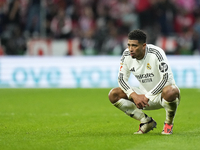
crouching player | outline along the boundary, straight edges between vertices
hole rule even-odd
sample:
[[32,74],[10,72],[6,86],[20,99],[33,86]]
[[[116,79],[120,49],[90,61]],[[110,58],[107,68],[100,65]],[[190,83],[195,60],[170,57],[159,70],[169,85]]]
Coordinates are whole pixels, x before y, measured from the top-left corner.
[[[128,35],[128,47],[123,53],[121,60],[120,67],[118,75],[118,81],[119,87],[114,88],[110,91],[108,96],[111,103],[116,107],[124,112],[131,117],[141,122],[139,126],[139,130],[134,134],[142,134],[146,133],[155,128],[157,124],[156,121],[143,112],[142,110],[153,110],[157,109],[164,108],[166,112],[166,118],[164,122],[164,126],[162,134],[172,134],[173,130],[173,124],[176,111],[180,101],[180,89],[176,86],[171,69],[164,51],[160,48],[154,45],[150,44],[146,44],[146,34],[141,30],[133,30]],[[139,87],[130,87],[128,80],[131,73],[136,77],[140,84]]]

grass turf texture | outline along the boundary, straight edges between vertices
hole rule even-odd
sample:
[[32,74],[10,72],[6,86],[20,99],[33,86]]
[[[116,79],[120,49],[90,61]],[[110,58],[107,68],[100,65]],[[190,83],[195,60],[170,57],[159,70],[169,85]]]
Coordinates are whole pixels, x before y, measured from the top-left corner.
[[174,135],[160,135],[165,118],[165,110],[163,109],[152,111],[145,111],[148,115],[153,117],[158,123],[157,128],[144,135],[134,135],[133,133],[138,130],[139,122],[129,117],[113,106],[108,100],[107,96],[110,89],[0,89],[0,149],[3,150],[135,150],[145,150],[149,149],[160,150],[176,149],[187,150],[195,150],[200,149],[199,143],[200,139],[200,125],[199,112],[200,100],[199,102],[200,93],[200,89],[181,89],[181,102],[178,108],[174,126]]

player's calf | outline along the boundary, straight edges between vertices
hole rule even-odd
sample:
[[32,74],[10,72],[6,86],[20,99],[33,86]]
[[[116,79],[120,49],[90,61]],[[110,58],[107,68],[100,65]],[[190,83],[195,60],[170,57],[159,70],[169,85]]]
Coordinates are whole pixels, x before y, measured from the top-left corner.
[[163,89],[162,96],[162,104],[161,104],[166,111],[166,118],[164,123],[164,127],[162,133],[163,134],[172,134],[173,132],[173,124],[174,120],[178,105],[179,105],[180,101],[180,93],[179,89],[175,86],[171,85],[172,86],[168,86]]

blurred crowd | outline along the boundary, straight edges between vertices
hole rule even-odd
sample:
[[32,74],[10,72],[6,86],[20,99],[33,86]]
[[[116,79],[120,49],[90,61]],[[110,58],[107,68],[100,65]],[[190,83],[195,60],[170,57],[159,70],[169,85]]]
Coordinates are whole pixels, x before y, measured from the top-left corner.
[[0,0],[0,36],[1,46],[0,50],[4,51],[5,55],[25,55],[27,48],[27,41],[32,38],[65,39],[79,38],[81,42],[80,45],[81,49],[85,55],[120,55],[126,46],[126,40],[127,35],[130,31],[138,28],[144,30],[148,35],[148,43],[155,44],[158,37],[175,37],[177,43],[176,50],[168,53],[171,54],[184,55],[182,54],[192,55],[199,54],[200,50],[200,0]]

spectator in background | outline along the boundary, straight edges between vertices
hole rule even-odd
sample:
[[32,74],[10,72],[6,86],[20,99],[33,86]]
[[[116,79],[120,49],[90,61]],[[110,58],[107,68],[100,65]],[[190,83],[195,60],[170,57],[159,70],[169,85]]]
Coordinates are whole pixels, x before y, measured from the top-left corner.
[[20,12],[20,7],[21,3],[20,5],[20,0],[14,0],[10,3],[9,8],[7,15],[7,21],[10,25],[11,24],[19,26],[21,25],[21,21],[20,17],[21,19]]
[[195,18],[193,14],[194,13],[188,12],[186,9],[180,8],[179,9],[174,22],[175,30],[176,33],[179,33],[184,32],[182,31],[186,29],[184,28],[192,28],[192,27],[194,24]]
[[143,29],[149,36],[148,37],[147,42],[151,43],[155,43],[157,37],[160,33],[160,29],[157,22],[156,17],[156,10],[154,9],[154,5],[155,5],[160,1],[154,0],[136,0],[135,3],[135,11],[138,15],[139,28]]
[[100,54],[104,55],[108,54],[109,55],[120,55],[122,52],[122,43],[118,33],[119,31],[117,27],[114,25],[116,24],[115,21],[111,20],[108,23],[108,33],[109,33],[107,37],[105,39],[102,45],[102,49]]
[[27,12],[27,14],[25,28],[25,32],[26,36],[39,36],[40,30],[40,22],[41,24],[40,17],[40,4],[41,0],[29,0]]
[[192,13],[193,12],[196,4],[196,1],[194,0],[173,0],[174,4],[178,7],[176,8],[183,9],[187,12],[190,13]]
[[6,0],[0,0],[0,36],[1,36],[5,26],[5,18],[7,9]]
[[[8,12],[6,18],[6,32],[12,32],[17,27],[21,30],[23,30],[23,26],[20,13],[20,7],[21,5],[20,0],[13,0],[9,5]],[[11,34],[10,36],[12,36]]]
[[134,2],[129,0],[121,0],[107,1],[103,0],[98,2],[97,7],[97,17],[96,21],[97,25],[96,36],[96,46],[98,50],[99,48],[99,54],[121,54],[121,47],[122,39],[130,30],[135,29],[139,27],[137,14],[134,11]]
[[4,49],[0,44],[0,56],[6,55],[5,54]]
[[51,30],[51,21],[53,20],[54,16],[56,16],[58,10],[58,6],[53,2],[53,0],[49,1],[47,1],[46,4],[46,15],[45,26],[46,36],[49,37],[53,37],[53,34]]
[[131,30],[137,29],[139,28],[139,24],[138,15],[139,14],[135,13],[135,2],[133,2],[129,0],[119,0],[117,4],[116,5],[119,15],[118,14],[118,19],[120,23],[120,32],[119,34],[127,35]]
[[137,14],[138,12],[139,18],[139,22],[140,28],[144,29],[149,26],[151,25],[152,21],[153,14],[152,16],[150,9],[151,11],[151,4],[149,0],[136,0],[136,4],[135,7]]
[[200,0],[195,0],[195,4],[194,9],[195,7],[194,11],[195,21],[193,28],[193,34],[194,32],[193,37],[193,47],[194,53],[195,55],[199,55],[200,53]]
[[[178,50],[179,54],[185,55],[189,55],[193,54],[193,49],[192,49],[194,46],[194,40],[193,42],[194,35],[193,28],[195,20],[195,17],[189,6],[186,7],[184,4],[186,3],[179,3],[180,6],[176,5],[178,10],[177,13],[174,23],[175,31],[176,35],[177,33],[178,40],[177,38],[178,46]],[[184,2],[180,0],[176,2]],[[191,4],[192,2],[192,0],[191,0]],[[181,8],[179,7],[182,6]],[[193,6],[192,4],[191,6]]]
[[179,54],[185,55],[189,55],[193,54],[193,49],[192,51],[193,45],[193,32],[191,28],[187,27],[185,27],[179,35],[177,39],[178,45],[178,50]]
[[171,1],[172,0],[162,0],[158,1],[153,7],[155,8],[153,8],[155,12],[156,21],[160,28],[160,31],[162,35],[167,36],[172,35],[174,32],[174,21],[176,13],[176,9],[174,5]]
[[8,10],[7,12],[5,21],[6,25],[4,29],[4,32],[2,36],[2,46],[3,44],[6,48],[5,52],[9,55],[23,55],[26,49],[26,42],[23,36],[23,25],[20,8],[21,7],[21,3],[20,0],[12,0],[9,4]]
[[84,5],[81,12],[81,16],[79,18],[78,23],[80,31],[82,35],[81,36],[83,37],[87,35],[85,34],[89,34],[93,35],[95,31],[96,27],[96,24],[93,11],[91,7],[87,5]]
[[87,55],[95,55],[99,53],[95,50],[95,41],[93,37],[93,33],[91,32],[89,32],[86,34],[85,35],[82,39],[81,42],[81,49],[82,49],[84,54]]
[[[94,13],[92,9],[88,4],[84,5],[81,12],[81,16],[79,17],[78,24],[79,29],[80,33],[81,45],[85,54],[94,54],[96,53],[94,47],[94,37],[96,29],[96,24],[94,16]],[[85,44],[84,41],[87,41]]]
[[4,44],[6,45],[6,54],[9,55],[21,55],[25,54],[26,50],[26,40],[23,36],[23,34],[19,26],[15,26],[13,30],[12,31],[12,36],[6,40]]
[[198,16],[194,25],[194,29],[193,27],[194,33],[193,39],[194,43],[193,50],[194,50],[194,54],[200,54],[200,16]]
[[186,28],[192,28],[193,24],[194,26],[195,17],[193,12],[195,9],[195,0],[186,0],[188,1],[182,0],[175,0],[174,2],[176,5],[178,11],[177,11],[178,13],[177,14],[174,22],[175,26],[175,32],[178,33],[182,32]]
[[61,8],[62,9],[58,9],[57,15],[53,18],[50,24],[50,28],[53,34],[53,37],[57,39],[68,39],[72,37],[72,21],[70,17],[71,16],[69,16],[65,13],[65,9]]
[[95,53],[99,54],[101,53],[103,45],[105,39],[107,39],[108,33],[108,23],[111,19],[111,18],[108,13],[109,12],[109,8],[105,5],[103,3],[99,3],[97,9],[97,15],[96,24],[95,41],[95,50],[97,50],[97,52]]

